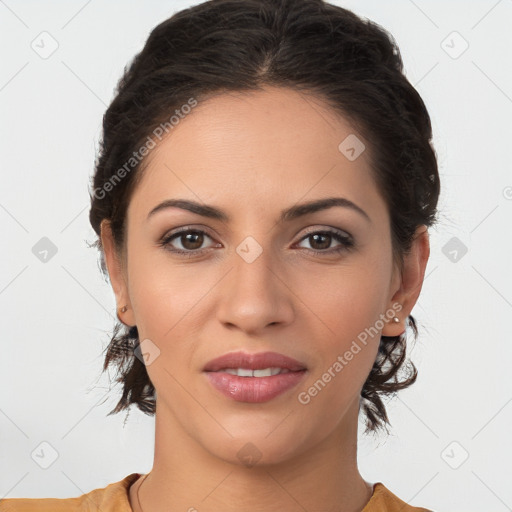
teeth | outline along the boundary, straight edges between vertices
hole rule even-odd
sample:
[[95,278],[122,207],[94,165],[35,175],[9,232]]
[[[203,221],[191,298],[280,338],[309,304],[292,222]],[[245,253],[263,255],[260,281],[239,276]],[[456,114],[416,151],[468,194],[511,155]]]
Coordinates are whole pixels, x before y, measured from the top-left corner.
[[265,369],[254,370],[253,372],[253,376],[256,377],[267,377],[272,376],[272,369],[270,368],[267,368]]
[[219,371],[242,377],[267,377],[283,373],[288,373],[290,370],[277,367],[269,367],[269,368],[254,370],[242,368],[227,368]]

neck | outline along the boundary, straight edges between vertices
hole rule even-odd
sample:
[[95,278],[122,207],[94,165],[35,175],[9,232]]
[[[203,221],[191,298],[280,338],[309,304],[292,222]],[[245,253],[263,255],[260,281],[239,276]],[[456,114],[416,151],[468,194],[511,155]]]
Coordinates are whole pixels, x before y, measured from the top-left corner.
[[[130,499],[134,512],[173,512],[194,511],[205,512],[219,510],[226,512],[259,512],[320,510],[324,512],[361,512],[373,493],[373,486],[363,480],[357,468],[357,424],[358,404],[356,403],[346,415],[336,431],[330,436],[306,450],[284,460],[271,463],[249,466],[224,460],[208,452],[194,439],[175,424],[172,414],[164,407],[157,405],[155,428],[155,454],[153,467],[139,491],[140,478],[130,490]],[[139,495],[142,511],[138,505],[137,490]]]

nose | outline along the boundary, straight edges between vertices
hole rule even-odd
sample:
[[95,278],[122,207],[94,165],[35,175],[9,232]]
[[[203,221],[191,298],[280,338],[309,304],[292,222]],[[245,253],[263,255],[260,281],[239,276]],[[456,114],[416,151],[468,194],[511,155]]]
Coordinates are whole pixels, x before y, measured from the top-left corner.
[[291,285],[282,267],[269,250],[263,250],[256,259],[245,258],[237,252],[233,252],[231,269],[220,284],[217,317],[222,324],[230,329],[237,328],[247,334],[257,335],[268,326],[282,326],[288,325],[294,320],[294,296]]

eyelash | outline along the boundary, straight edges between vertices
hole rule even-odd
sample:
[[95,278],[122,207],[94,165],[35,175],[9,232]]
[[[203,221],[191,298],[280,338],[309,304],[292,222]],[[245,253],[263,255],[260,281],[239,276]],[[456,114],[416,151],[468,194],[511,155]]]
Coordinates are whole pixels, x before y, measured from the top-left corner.
[[[325,256],[348,251],[354,248],[355,244],[351,236],[347,235],[344,235],[337,231],[328,229],[326,230],[322,230],[309,232],[299,240],[299,243],[315,235],[326,235],[330,236],[337,241],[341,243],[341,245],[333,249],[327,250],[318,250],[303,248],[305,250],[321,256]],[[165,236],[159,241],[158,245],[175,254],[190,258],[202,253],[208,249],[187,250],[183,250],[172,248],[170,246],[171,241],[184,235],[192,233],[205,235],[210,238],[213,239],[208,233],[202,230],[186,227],[167,236]]]

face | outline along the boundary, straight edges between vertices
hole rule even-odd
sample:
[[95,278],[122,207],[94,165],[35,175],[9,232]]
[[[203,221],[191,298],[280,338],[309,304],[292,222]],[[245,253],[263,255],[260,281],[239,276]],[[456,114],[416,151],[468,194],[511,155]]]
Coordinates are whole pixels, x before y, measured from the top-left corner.
[[[127,214],[126,258],[118,271],[108,233],[102,235],[110,274],[119,305],[129,304],[129,310],[121,317],[128,325],[137,325],[144,352],[148,352],[147,369],[157,394],[157,414],[164,418],[171,435],[189,437],[207,453],[240,464],[240,450],[258,450],[262,463],[286,460],[323,443],[336,442],[354,433],[361,389],[375,360],[381,334],[399,335],[421,288],[422,271],[411,271],[406,282],[393,264],[389,217],[386,205],[370,173],[369,146],[355,159],[338,147],[348,136],[365,140],[342,118],[330,111],[319,99],[286,89],[270,88],[256,92],[218,95],[196,106],[149,155],[148,166],[131,199]],[[203,371],[209,362],[220,356],[242,350],[247,356],[267,352],[282,354],[300,363],[302,371],[287,376],[245,377]],[[178,199],[198,203],[205,212],[172,206],[155,208],[166,201]],[[316,209],[297,209],[301,204],[341,197],[339,204]],[[427,256],[424,244],[420,267],[423,271]],[[217,209],[224,217],[204,215]],[[390,322],[394,312],[401,323]],[[272,359],[267,365],[279,367]],[[222,393],[214,383],[225,387]]]

